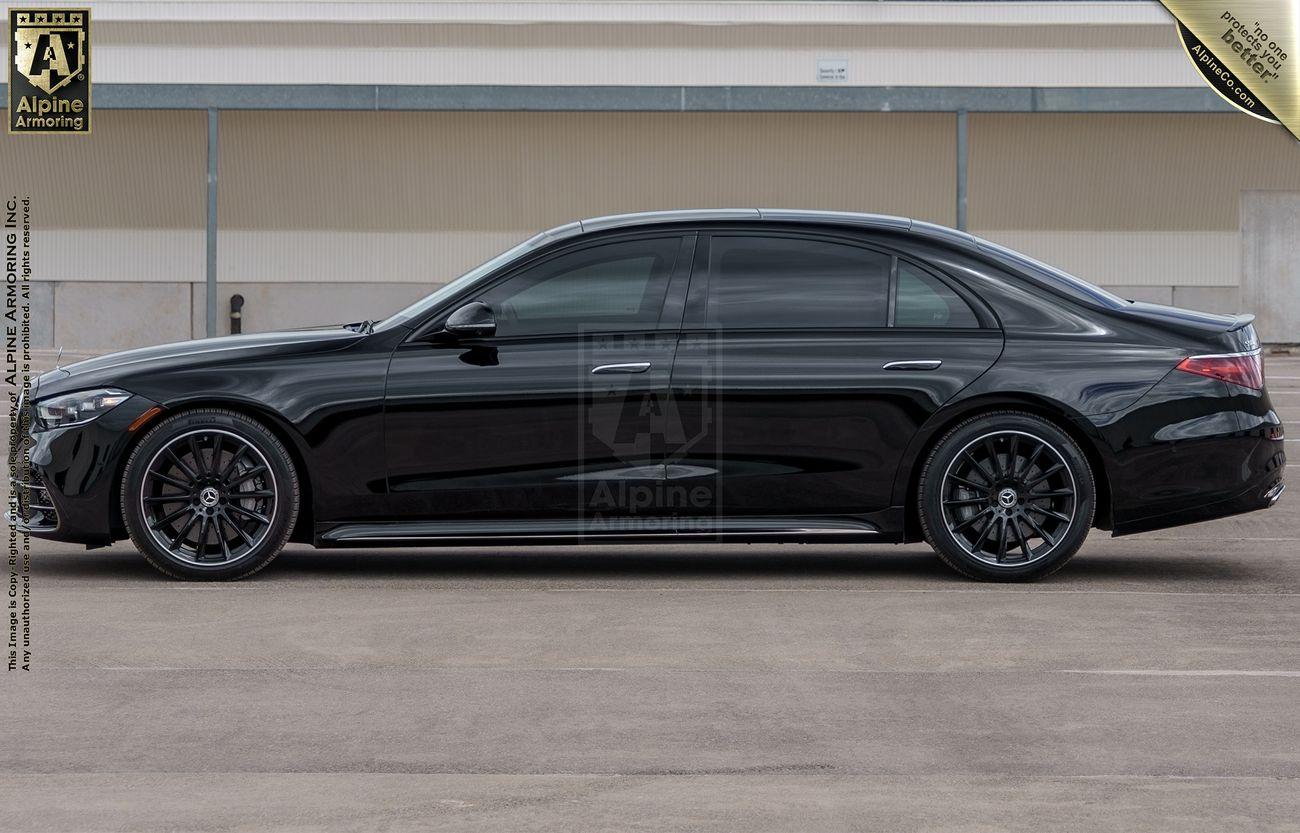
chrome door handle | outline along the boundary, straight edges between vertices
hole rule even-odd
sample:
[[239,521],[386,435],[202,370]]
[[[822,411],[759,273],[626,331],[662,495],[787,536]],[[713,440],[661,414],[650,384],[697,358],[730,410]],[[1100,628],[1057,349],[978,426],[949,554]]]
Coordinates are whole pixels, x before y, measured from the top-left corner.
[[883,369],[888,370],[935,370],[942,365],[942,360],[908,360],[906,361],[900,361],[890,362],[883,365]]
[[651,362],[635,362],[628,363],[601,365],[593,368],[590,373],[594,374],[620,373],[625,374],[643,373],[651,367]]

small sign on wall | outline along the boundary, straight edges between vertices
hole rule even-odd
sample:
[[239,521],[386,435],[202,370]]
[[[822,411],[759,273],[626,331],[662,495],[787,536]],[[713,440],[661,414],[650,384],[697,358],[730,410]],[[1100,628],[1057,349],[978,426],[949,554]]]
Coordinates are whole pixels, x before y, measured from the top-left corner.
[[817,59],[817,82],[846,82],[848,78],[848,59]]

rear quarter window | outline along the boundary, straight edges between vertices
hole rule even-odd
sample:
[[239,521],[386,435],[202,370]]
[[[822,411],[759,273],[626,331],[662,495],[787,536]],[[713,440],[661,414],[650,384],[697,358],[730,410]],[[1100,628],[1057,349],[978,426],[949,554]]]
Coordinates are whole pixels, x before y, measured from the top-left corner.
[[955,292],[940,280],[907,262],[900,260],[897,269],[894,327],[926,327],[975,328],[980,326],[978,318],[968,304]]

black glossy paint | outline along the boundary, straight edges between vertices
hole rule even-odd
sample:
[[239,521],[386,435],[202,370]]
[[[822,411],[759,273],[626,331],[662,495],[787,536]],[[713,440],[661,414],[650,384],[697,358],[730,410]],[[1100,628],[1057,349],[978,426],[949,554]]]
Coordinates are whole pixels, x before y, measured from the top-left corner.
[[[703,429],[691,446],[671,449],[674,459],[713,480],[714,499],[694,509],[693,514],[835,514],[879,511],[891,506],[894,479],[907,441],[938,412],[941,406],[991,367],[1002,349],[1002,334],[994,329],[931,333],[884,329],[877,331],[826,333],[786,332],[684,332],[673,371],[673,399],[685,422]],[[943,361],[937,370],[884,370],[887,363],[921,358]],[[703,406],[713,409],[712,417],[699,413]]]
[[[926,450],[963,417],[1001,408],[1029,409],[1057,421],[1085,447],[1100,488],[1097,524],[1121,534],[1261,508],[1285,469],[1280,421],[1266,394],[1173,370],[1185,356],[1253,349],[1253,331],[1244,320],[1143,305],[1115,309],[1073,298],[989,255],[966,234],[904,222],[874,225],[791,219],[784,221],[677,222],[606,230],[545,241],[463,291],[450,293],[421,316],[362,332],[339,328],[221,338],[126,352],[72,365],[41,377],[32,398],[112,385],[136,396],[91,423],[35,434],[33,457],[59,510],[60,526],[45,537],[100,545],[124,536],[117,495],[126,456],[149,426],[126,428],[156,403],[166,415],[194,406],[224,406],[257,416],[286,441],[303,476],[304,504],[296,539],[328,545],[480,540],[569,541],[575,535],[651,538],[660,533],[733,535],[746,540],[804,540],[827,533],[853,540],[915,540],[915,479]],[[845,241],[923,264],[970,302],[982,326],[968,329],[871,327],[824,330],[727,330],[704,315],[708,235],[718,233],[776,232]],[[446,317],[519,267],[591,244],[646,234],[679,236],[681,247],[658,326],[629,332],[455,339],[437,336]],[[648,363],[644,373],[592,374],[595,366]],[[941,360],[938,369],[885,370],[886,363]]]

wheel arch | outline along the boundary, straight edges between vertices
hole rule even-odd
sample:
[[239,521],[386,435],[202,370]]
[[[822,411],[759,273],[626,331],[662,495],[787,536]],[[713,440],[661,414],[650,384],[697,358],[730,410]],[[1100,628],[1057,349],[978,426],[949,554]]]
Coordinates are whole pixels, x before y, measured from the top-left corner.
[[1113,513],[1110,482],[1110,470],[1101,438],[1084,417],[1063,404],[1039,395],[1024,393],[1003,393],[973,397],[950,404],[931,416],[909,443],[895,483],[895,505],[904,506],[904,540],[910,542],[923,540],[916,494],[922,469],[929,453],[945,434],[958,423],[981,414],[1003,410],[1018,410],[1043,418],[1070,436],[1083,452],[1092,472],[1096,492],[1094,526],[1104,530],[1112,529]]
[[[297,520],[288,540],[297,543],[311,543],[314,513],[313,506],[312,470],[308,464],[304,440],[288,420],[263,404],[249,400],[208,397],[200,397],[160,406],[161,410],[138,427],[118,462],[115,482],[120,484],[125,476],[126,464],[135,448],[152,427],[162,419],[192,411],[214,408],[238,412],[262,424],[283,443],[298,474],[300,498]],[[112,491],[113,540],[128,537],[122,521],[120,489],[116,488]]]

